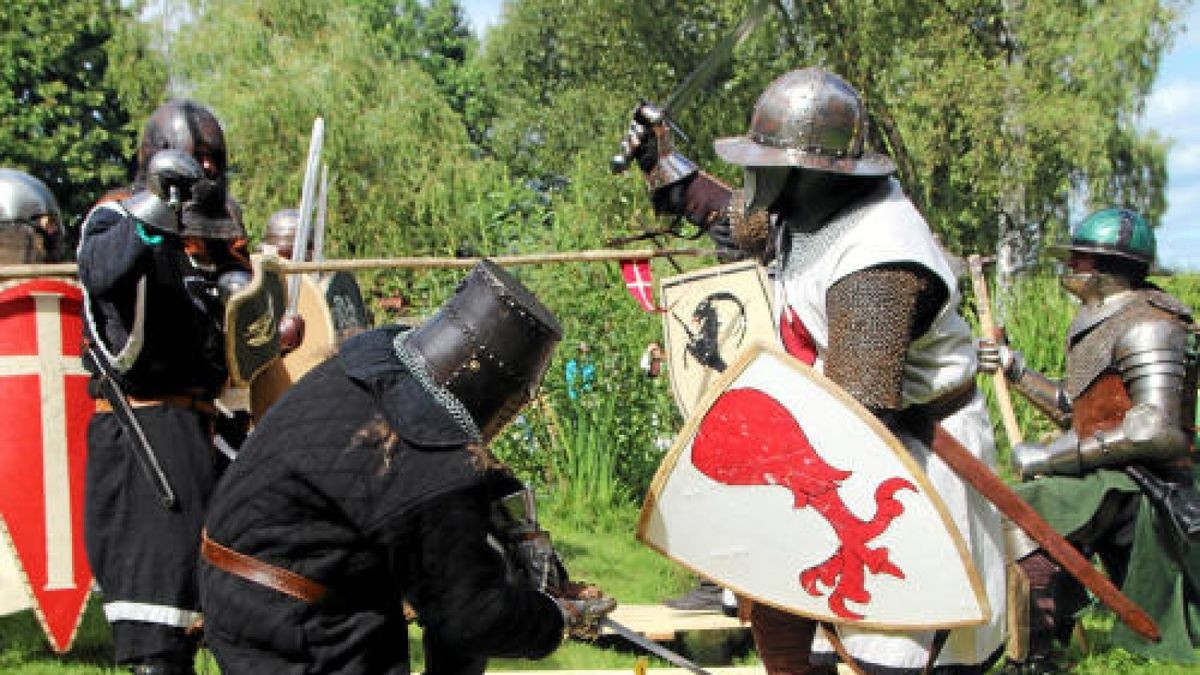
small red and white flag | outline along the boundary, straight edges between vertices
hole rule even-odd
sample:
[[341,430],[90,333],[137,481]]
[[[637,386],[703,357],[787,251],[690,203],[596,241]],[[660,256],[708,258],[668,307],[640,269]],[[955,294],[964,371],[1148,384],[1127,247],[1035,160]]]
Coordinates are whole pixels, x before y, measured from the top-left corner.
[[654,297],[654,283],[651,268],[648,260],[643,259],[639,260],[620,260],[621,273],[628,291],[646,312],[664,313],[666,310],[656,304]]

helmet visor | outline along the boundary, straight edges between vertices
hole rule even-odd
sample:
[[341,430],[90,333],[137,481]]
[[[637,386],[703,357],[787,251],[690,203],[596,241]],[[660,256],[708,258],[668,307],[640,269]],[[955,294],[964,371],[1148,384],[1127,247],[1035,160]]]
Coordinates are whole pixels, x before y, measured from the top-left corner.
[[768,209],[778,201],[784,190],[791,172],[791,167],[766,166],[768,167],[751,166],[745,168],[743,190],[747,212],[762,209]]

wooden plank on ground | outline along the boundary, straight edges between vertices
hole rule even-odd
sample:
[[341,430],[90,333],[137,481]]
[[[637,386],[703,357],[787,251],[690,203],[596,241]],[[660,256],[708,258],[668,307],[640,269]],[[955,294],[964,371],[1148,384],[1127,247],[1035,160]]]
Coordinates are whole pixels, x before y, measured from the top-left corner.
[[730,630],[745,629],[749,627],[735,618],[726,616],[721,611],[686,611],[673,609],[662,605],[619,605],[611,616],[613,620],[652,640],[659,641],[672,641],[681,632],[711,630]]

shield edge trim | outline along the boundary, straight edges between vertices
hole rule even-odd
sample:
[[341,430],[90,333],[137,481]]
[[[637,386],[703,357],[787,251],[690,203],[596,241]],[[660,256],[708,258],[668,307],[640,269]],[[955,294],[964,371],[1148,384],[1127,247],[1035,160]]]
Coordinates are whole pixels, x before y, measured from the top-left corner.
[[[254,254],[251,258],[253,275],[251,283],[237,293],[238,295],[255,293],[263,286],[267,270],[275,272],[283,279],[286,278],[279,258],[274,255]],[[244,381],[235,373],[236,369],[227,364],[231,380],[235,386],[248,387],[252,380],[273,362],[273,360],[262,364]],[[225,330],[224,347],[227,361],[232,358],[237,342],[237,336],[234,331]],[[285,279],[283,285],[285,293],[284,301],[286,306],[287,300],[286,296],[287,284]],[[229,319],[225,318],[225,323],[228,328]],[[226,309],[226,318],[230,315]]]
[[[55,642],[48,620],[33,590],[25,564],[17,550],[4,516],[0,513],[0,546],[5,546],[12,554],[17,563],[17,571],[22,583],[23,588],[29,600],[43,634],[53,651],[58,654],[63,654],[70,651],[78,634],[85,612],[79,611],[67,640],[61,649]],[[85,597],[84,601],[85,607],[90,598]],[[92,595],[89,589],[88,596]]]
[[[685,298],[677,297],[672,300],[668,298],[668,291],[678,286],[716,277],[753,272],[768,304],[768,313],[774,332],[778,331],[770,280],[764,267],[754,261],[744,261],[699,269],[658,280],[658,295],[665,311],[662,316],[664,338],[670,329],[672,313],[676,305]],[[672,397],[677,409],[684,414],[688,414],[687,407],[682,402],[684,398],[677,384],[677,380],[668,373],[668,381],[670,385]],[[702,396],[692,407],[692,413],[699,409],[706,399]],[[743,348],[743,352],[752,348],[752,343]]]
[[[812,381],[840,401],[881,438],[910,472],[933,506],[959,555],[981,613],[980,619],[930,624],[898,624],[868,621],[851,621],[831,616],[807,614],[753,595],[733,586],[726,586],[737,595],[782,611],[825,622],[850,625],[858,628],[911,631],[971,627],[986,624],[992,612],[982,580],[966,545],[941,498],[933,488],[924,472],[890,430],[855,399],[821,373],[796,359],[777,347],[759,341],[746,347],[727,371],[723,373],[703,396],[677,436],[675,443],[664,458],[650,483],[637,523],[636,538],[644,545],[701,577],[708,577],[647,539],[646,530],[659,494],[675,468],[685,448],[694,438],[700,424],[722,393],[762,354],[772,355],[789,367],[804,374]],[[725,581],[709,579],[722,586]]]

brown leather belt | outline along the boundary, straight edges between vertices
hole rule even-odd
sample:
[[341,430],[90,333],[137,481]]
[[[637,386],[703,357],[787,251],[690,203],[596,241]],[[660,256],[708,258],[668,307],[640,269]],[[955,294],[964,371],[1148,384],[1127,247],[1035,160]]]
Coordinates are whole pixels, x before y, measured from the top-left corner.
[[319,603],[329,595],[327,587],[289,570],[266,563],[228,548],[210,539],[205,529],[202,533],[201,552],[203,558],[215,567],[226,572],[311,604]]
[[[186,394],[168,394],[160,396],[141,399],[132,397],[126,397],[131,407],[135,408],[161,406],[171,406],[200,412],[212,416],[216,415],[216,408],[211,400],[194,395]],[[106,399],[96,399],[96,412],[103,413],[109,413],[113,412],[112,406]]]

